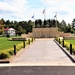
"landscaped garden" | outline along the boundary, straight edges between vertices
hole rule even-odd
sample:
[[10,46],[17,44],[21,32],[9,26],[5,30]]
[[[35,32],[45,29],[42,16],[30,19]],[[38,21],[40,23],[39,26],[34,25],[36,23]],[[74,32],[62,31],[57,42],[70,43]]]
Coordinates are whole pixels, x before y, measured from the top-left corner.
[[[4,37],[0,37],[0,59],[3,59],[11,57],[13,54],[14,56],[14,45],[16,45],[16,52],[18,52],[20,50],[22,50],[20,49],[24,47],[23,41],[16,41],[8,40],[8,38]],[[28,39],[25,43],[25,46],[28,45],[28,41],[29,43]],[[32,39],[30,39],[30,42],[32,42]]]

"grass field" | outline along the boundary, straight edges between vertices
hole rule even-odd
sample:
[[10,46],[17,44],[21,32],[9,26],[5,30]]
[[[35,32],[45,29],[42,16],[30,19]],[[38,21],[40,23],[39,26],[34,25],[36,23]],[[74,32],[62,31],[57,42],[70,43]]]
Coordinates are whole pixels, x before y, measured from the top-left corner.
[[66,41],[74,45],[75,45],[75,40],[64,40]]
[[0,37],[0,50],[5,50],[13,47],[13,46],[18,44],[22,42],[23,41],[8,41],[6,37]]

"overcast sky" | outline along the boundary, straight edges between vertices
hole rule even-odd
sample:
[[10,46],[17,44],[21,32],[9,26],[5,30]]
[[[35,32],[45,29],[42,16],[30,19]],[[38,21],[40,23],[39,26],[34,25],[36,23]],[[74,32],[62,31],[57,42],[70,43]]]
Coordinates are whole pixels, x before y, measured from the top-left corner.
[[57,19],[61,22],[63,20],[64,20],[68,23],[71,23],[72,21],[75,17],[75,0],[0,0],[0,19],[3,18],[6,20],[9,20],[7,19],[11,20],[15,20],[20,21],[24,20],[29,21],[27,20],[32,20],[32,18],[31,18],[33,15],[34,13],[35,19],[42,19],[43,21],[44,17],[44,14],[42,13],[45,7],[46,15],[46,19],[54,19],[54,15],[55,15],[57,11]]

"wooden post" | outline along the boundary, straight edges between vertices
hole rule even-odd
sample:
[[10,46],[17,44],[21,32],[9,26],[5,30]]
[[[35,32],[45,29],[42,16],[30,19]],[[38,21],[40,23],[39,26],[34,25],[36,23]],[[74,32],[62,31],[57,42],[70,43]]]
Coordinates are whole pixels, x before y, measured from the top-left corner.
[[14,45],[14,55],[16,55],[16,45]]
[[59,39],[59,45],[60,43],[60,37]]
[[70,54],[72,54],[72,44],[70,44]]
[[28,44],[30,44],[30,39],[28,39]]
[[23,41],[23,48],[25,48],[25,41]]
[[34,39],[35,41],[35,36]]
[[64,38],[62,42],[63,42],[62,45],[63,43],[63,47],[65,47],[64,44]]
[[33,39],[32,37],[32,41],[33,43]]

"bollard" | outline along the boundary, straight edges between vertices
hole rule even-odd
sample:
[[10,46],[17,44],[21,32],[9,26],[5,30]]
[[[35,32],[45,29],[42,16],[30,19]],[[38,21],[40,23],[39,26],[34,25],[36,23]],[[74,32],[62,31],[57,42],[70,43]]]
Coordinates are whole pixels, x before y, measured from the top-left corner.
[[35,38],[34,36],[34,40],[35,42]]
[[14,45],[14,55],[16,55],[16,45]]
[[23,48],[25,48],[25,41],[23,41]]
[[72,54],[72,44],[70,44],[70,54]]
[[28,44],[30,44],[30,39],[28,39]]
[[60,43],[60,37],[59,39],[59,45]]
[[63,46],[64,47],[65,47],[64,44],[64,38],[62,42]]
[[32,37],[32,41],[33,43],[33,39]]

